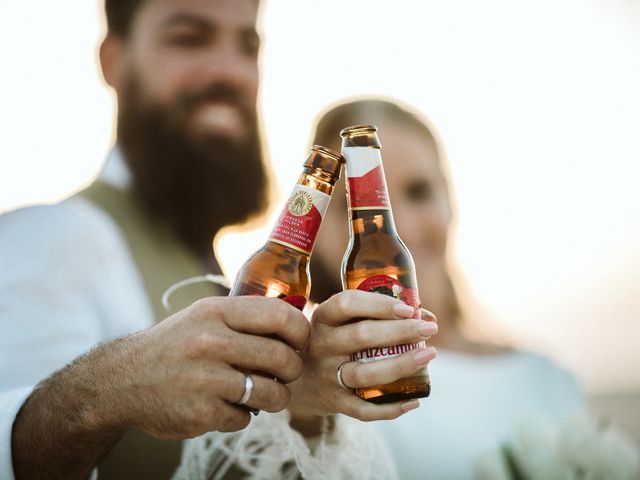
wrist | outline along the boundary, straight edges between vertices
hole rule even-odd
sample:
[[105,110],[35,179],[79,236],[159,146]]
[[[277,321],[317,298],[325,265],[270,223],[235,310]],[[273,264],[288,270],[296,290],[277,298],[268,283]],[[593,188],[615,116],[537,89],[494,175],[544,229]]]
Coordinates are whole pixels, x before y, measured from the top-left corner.
[[42,476],[43,472],[49,472],[52,477],[87,477],[98,462],[118,440],[126,429],[116,409],[109,405],[109,387],[108,362],[103,361],[99,347],[57,372],[34,389],[22,406],[13,423],[11,442],[12,462],[16,478],[33,478]]
[[55,383],[55,387],[72,392],[77,413],[78,429],[99,434],[120,435],[131,428],[130,416],[130,373],[132,362],[130,351],[130,337],[124,337],[99,346],[79,359],[61,372],[59,381]]

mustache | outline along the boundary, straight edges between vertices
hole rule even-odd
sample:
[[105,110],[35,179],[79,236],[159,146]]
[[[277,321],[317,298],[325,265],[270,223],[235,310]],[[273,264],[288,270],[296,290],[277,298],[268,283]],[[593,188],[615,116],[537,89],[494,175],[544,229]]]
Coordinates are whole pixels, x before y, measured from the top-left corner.
[[188,111],[204,103],[211,102],[224,102],[232,105],[238,108],[245,118],[251,119],[251,111],[242,101],[241,96],[237,89],[231,86],[223,84],[216,84],[204,88],[198,91],[185,93],[179,98],[178,103],[179,107],[182,112]]

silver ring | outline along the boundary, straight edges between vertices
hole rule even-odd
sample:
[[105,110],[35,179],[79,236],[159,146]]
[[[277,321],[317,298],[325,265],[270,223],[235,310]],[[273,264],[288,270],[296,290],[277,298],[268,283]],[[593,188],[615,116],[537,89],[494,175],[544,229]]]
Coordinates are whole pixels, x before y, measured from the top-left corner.
[[254,385],[253,379],[249,373],[245,373],[245,387],[244,392],[241,398],[237,403],[239,405],[245,405],[249,400],[251,396]]
[[352,389],[345,385],[344,380],[343,382],[342,374],[343,366],[348,363],[350,361],[346,361],[341,363],[336,372],[337,382],[341,387],[347,390],[351,391]]

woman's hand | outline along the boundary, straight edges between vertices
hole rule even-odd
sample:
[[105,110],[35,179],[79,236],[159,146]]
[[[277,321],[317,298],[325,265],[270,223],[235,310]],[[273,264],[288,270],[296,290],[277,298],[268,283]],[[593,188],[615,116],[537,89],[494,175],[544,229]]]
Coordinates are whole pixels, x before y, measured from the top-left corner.
[[[288,386],[293,394],[289,409],[294,422],[312,422],[314,417],[342,413],[363,421],[393,419],[419,406],[418,400],[381,404],[374,404],[363,400],[355,394],[353,389],[391,383],[399,379],[411,376],[420,370],[437,355],[433,347],[414,349],[393,358],[364,363],[351,360],[350,355],[363,349],[421,342],[438,332],[435,316],[426,310],[422,309],[422,319],[415,319],[413,308],[389,296],[355,290],[348,290],[331,297],[314,311],[311,321],[312,330],[310,342],[303,353],[304,369],[301,377]],[[337,373],[343,363],[341,376],[346,389],[339,385]]]

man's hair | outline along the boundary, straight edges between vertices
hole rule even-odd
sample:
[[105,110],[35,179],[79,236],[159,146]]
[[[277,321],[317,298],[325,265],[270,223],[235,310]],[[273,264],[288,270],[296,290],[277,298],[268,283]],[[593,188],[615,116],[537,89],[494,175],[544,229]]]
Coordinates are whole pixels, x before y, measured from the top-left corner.
[[[130,32],[131,26],[136,13],[139,9],[147,0],[104,0],[105,4],[105,10],[108,32],[126,38]],[[259,4],[259,0],[254,0]]]
[[130,31],[134,16],[139,9],[147,0],[105,0],[105,10],[108,32],[123,37],[127,37]]

